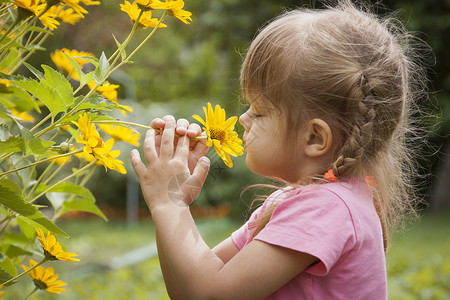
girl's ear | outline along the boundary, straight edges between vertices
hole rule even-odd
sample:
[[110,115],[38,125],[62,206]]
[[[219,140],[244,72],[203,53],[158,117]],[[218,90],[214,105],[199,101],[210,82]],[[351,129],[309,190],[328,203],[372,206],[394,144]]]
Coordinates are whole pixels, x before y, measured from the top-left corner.
[[307,125],[307,130],[306,135],[307,143],[305,149],[305,154],[311,158],[318,157],[322,156],[327,154],[330,149],[332,145],[332,134],[331,130],[329,126],[326,122],[321,119],[316,118],[309,121]]

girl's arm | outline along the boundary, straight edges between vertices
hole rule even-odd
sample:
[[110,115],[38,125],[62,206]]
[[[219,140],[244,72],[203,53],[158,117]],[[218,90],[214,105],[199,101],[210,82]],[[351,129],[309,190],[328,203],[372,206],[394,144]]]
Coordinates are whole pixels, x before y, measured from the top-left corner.
[[[200,159],[192,173],[188,169],[189,139],[185,136],[181,136],[174,147],[175,120],[166,120],[165,128],[162,135],[159,152],[156,148],[154,130],[148,130],[144,145],[144,152],[147,165],[143,164],[137,151],[133,151],[131,157],[132,164],[139,179],[144,197],[151,212],[159,243],[159,249],[165,256],[166,267],[188,299],[261,299],[276,291],[295,276],[317,260],[314,256],[254,240],[232,257],[233,251],[229,240],[216,249],[220,257],[206,245],[199,233],[188,208],[176,205],[180,195],[189,200],[201,186],[206,178],[209,167],[209,160]],[[173,182],[177,182],[177,191],[174,190]]]
[[[158,257],[164,280],[167,292],[170,298],[179,300],[182,299],[187,299],[178,283],[174,277],[168,266],[166,257],[164,253],[161,249],[160,243],[158,235],[156,235],[156,241],[158,253]],[[208,148],[205,144],[205,140],[190,140],[189,167],[191,174],[200,157],[204,156],[208,153]],[[200,127],[196,124],[190,124],[186,119],[179,119],[176,126],[175,133],[180,136],[186,134],[190,139],[200,136],[202,132]],[[170,118],[169,116],[164,116],[166,117],[153,119],[149,127],[162,131],[165,126],[165,119]],[[156,131],[156,136],[155,146],[159,154],[161,135]]]

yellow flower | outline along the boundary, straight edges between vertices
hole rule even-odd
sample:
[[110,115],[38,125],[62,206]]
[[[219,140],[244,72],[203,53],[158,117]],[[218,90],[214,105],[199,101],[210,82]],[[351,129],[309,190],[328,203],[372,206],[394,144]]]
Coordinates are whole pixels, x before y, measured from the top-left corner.
[[74,49],[70,50],[66,48],[60,50],[56,50],[50,54],[52,60],[56,67],[64,69],[74,80],[79,80],[78,75],[69,61],[64,54],[65,53],[71,57],[76,61],[77,61],[81,69],[84,65],[89,63],[89,61],[78,57],[93,57],[94,55],[88,52],[80,51]]
[[80,0],[80,2],[81,2],[85,5],[89,6],[96,5],[100,5],[101,3],[100,1],[86,0]]
[[14,0],[14,4],[20,7],[30,11],[33,13],[35,13],[36,9],[40,2],[40,0]]
[[73,9],[76,13],[81,15],[89,13],[79,4],[80,2],[80,0],[59,0],[60,2],[61,3],[68,6]]
[[[2,295],[6,292],[4,291],[0,291],[0,300],[4,300],[1,298],[1,294]],[[0,284],[0,289],[3,288],[3,284]]]
[[23,122],[34,122],[35,120],[33,116],[24,111],[25,112],[20,112],[15,109],[11,109],[11,113],[18,118],[22,119]]
[[86,113],[82,114],[84,115],[80,115],[78,122],[72,121],[79,129],[82,135],[76,139],[77,142],[85,145],[83,151],[88,154],[100,159],[108,151],[104,147],[104,143],[98,132],[95,127],[95,125],[91,123]]
[[58,19],[59,19],[63,22],[68,23],[72,25],[76,24],[80,19],[85,17],[81,15],[76,13],[75,12],[72,8],[69,8],[64,10],[62,5],[57,5],[57,6],[53,6],[49,8],[48,13],[51,13],[56,15]]
[[[57,14],[50,9],[49,9],[42,16],[38,17],[42,24],[52,30],[56,29],[60,23],[56,20]],[[42,11],[42,10],[46,9],[46,4],[41,4],[38,8],[34,14],[39,15]]]
[[91,156],[98,159],[101,164],[104,165],[107,171],[107,168],[118,171],[119,173],[126,174],[126,170],[123,166],[123,162],[115,158],[120,155],[120,150],[111,151],[115,141],[111,139],[104,143],[95,127],[95,125],[91,123],[86,113],[79,117],[78,122],[72,122],[77,125],[82,135],[77,138],[77,142],[85,145],[83,151],[86,155],[86,160],[90,159]]
[[[45,290],[50,293],[57,294],[61,292],[65,291],[65,289],[61,287],[67,285],[67,283],[57,279],[59,275],[54,273],[54,269],[51,267],[47,268],[47,269],[42,266],[37,266],[37,267],[28,272],[29,276],[33,279],[35,286],[40,289]],[[31,259],[29,261],[30,268],[22,264],[22,268],[26,271],[31,268],[38,263]]]
[[203,108],[205,115],[205,121],[199,115],[194,115],[193,118],[200,122],[204,126],[203,128],[206,132],[208,137],[207,146],[213,146],[217,153],[223,160],[226,165],[231,168],[233,164],[229,155],[235,156],[239,156],[243,154],[242,140],[238,136],[238,134],[234,131],[234,127],[238,119],[235,115],[226,120],[226,115],[225,110],[218,105],[215,106],[215,110],[212,109],[212,105],[208,102],[208,108],[204,107]]
[[162,2],[158,0],[135,0],[135,2],[139,5],[146,7],[150,9],[170,9],[170,5],[172,4],[166,2]]
[[99,159],[101,163],[105,166],[105,170],[107,171],[107,168],[114,170],[122,174],[126,174],[127,172],[123,165],[123,162],[115,158],[120,155],[120,150],[117,150],[111,151],[114,144],[114,139],[109,139],[105,144],[105,148],[107,152],[100,158]]
[[[136,21],[141,11],[141,10],[136,2],[131,3],[125,0],[124,4],[120,4],[121,10],[127,13],[132,21]],[[159,21],[157,18],[152,18],[152,14],[151,11],[147,11],[143,12],[139,20],[139,24],[144,28],[151,27],[156,27]],[[160,23],[158,27],[159,28],[168,27],[164,23]]]
[[79,261],[80,260],[72,256],[79,256],[76,254],[63,251],[61,244],[57,241],[56,237],[49,232],[46,237],[41,229],[37,228],[36,230],[38,235],[38,239],[42,246],[43,246],[45,257],[51,260],[75,261]]
[[[117,90],[120,86],[119,85],[111,84],[107,82],[100,86],[95,90],[100,93],[106,98],[117,104]],[[92,89],[95,87],[96,83],[92,79],[92,81],[88,83],[89,88]]]
[[185,4],[183,0],[166,0],[166,3],[170,5],[169,8],[170,9],[169,14],[177,18],[186,24],[189,24],[189,21],[192,21],[191,17],[192,13],[188,11],[183,10],[184,4]]
[[116,126],[108,124],[102,124],[100,125],[99,125],[102,130],[109,135],[115,140],[120,140],[128,143],[132,145],[139,146],[140,133],[138,133],[126,127],[122,126]]

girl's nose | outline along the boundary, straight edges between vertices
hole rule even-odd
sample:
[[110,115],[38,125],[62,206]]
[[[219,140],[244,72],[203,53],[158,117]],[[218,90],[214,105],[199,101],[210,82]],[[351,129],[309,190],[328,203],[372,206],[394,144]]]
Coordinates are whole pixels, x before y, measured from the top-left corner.
[[247,111],[239,117],[239,121],[240,123],[244,128],[247,132],[250,129],[251,125],[251,119],[248,114],[248,111]]

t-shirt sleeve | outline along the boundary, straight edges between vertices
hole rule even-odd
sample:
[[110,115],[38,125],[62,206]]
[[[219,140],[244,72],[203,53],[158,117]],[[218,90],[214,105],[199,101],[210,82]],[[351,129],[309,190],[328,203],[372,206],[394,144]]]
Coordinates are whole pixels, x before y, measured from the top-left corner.
[[256,226],[256,223],[259,215],[261,211],[262,207],[260,207],[254,211],[247,222],[242,226],[240,228],[233,232],[231,236],[233,241],[237,247],[238,247],[240,251],[250,240],[253,232]]
[[316,256],[320,261],[304,271],[317,276],[322,276],[326,275],[342,255],[346,251],[354,246],[356,242],[356,234],[351,214],[346,204],[338,195],[331,191],[323,188],[305,190],[298,190],[289,195],[285,200],[278,204],[268,224],[253,239]]

